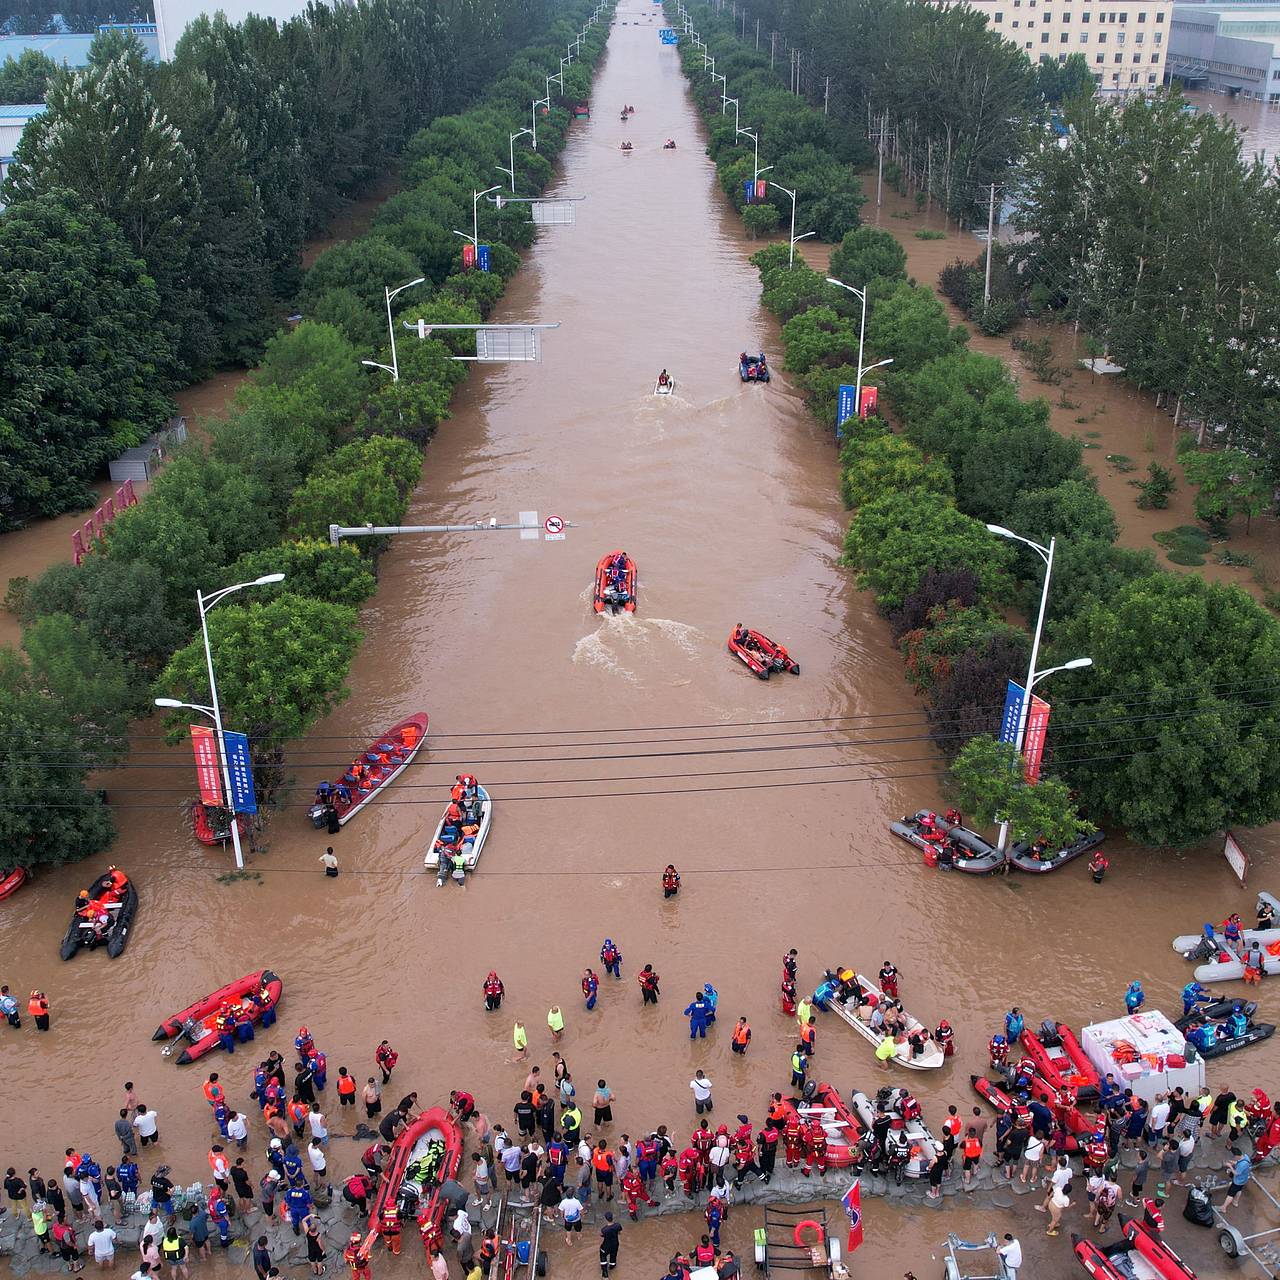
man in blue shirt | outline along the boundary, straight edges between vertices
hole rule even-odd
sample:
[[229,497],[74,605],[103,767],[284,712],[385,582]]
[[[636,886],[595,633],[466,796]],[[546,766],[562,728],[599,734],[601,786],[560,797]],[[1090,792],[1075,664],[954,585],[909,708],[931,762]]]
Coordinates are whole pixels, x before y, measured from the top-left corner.
[[1223,1211],[1232,1206],[1239,1203],[1252,1173],[1252,1164],[1249,1156],[1236,1146],[1230,1147],[1230,1153],[1234,1160],[1232,1167],[1232,1178],[1230,1190],[1221,1207]]

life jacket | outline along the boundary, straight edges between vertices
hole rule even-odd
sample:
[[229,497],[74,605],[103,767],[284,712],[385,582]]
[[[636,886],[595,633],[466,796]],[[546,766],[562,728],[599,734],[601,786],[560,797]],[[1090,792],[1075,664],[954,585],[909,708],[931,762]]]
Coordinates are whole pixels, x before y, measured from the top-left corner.
[[934,1039],[940,1046],[944,1048],[953,1040],[954,1032],[952,1028],[940,1026],[935,1033]]
[[965,1158],[976,1159],[981,1156],[982,1148],[982,1143],[975,1137],[970,1138],[966,1138],[963,1144],[963,1154]]
[[1158,1235],[1163,1233],[1164,1229],[1163,1215],[1153,1199],[1147,1198],[1143,1200],[1144,1216],[1144,1222]]
[[548,1145],[546,1152],[548,1163],[551,1167],[563,1167],[567,1165],[567,1147],[561,1143],[553,1142]]
[[673,870],[664,871],[662,882],[664,889],[674,889],[678,887],[679,881],[679,874]]
[[29,1015],[35,1017],[47,1013],[49,1008],[48,1001],[42,997],[34,995],[29,999],[28,1010]]
[[827,1134],[819,1122],[813,1120],[807,1127],[805,1135],[806,1144],[815,1155],[825,1155],[828,1144]]
[[798,1116],[793,1111],[787,1117],[783,1133],[784,1139],[790,1146],[801,1138],[802,1132],[802,1126]]
[[340,1096],[352,1096],[356,1091],[356,1082],[350,1075],[345,1076],[339,1076],[337,1083],[337,1091]]
[[584,996],[589,997],[594,991],[598,990],[598,980],[593,973],[582,979],[581,987]]
[[213,1106],[216,1102],[221,1100],[224,1096],[223,1090],[218,1082],[207,1079],[202,1087],[202,1091],[209,1105]]
[[496,996],[502,994],[503,990],[503,985],[497,977],[493,976],[485,981],[484,986],[484,994],[487,996]]
[[401,740],[403,745],[408,748],[415,746],[418,740],[419,731],[416,725],[408,725],[401,729],[400,734]]
[[615,1165],[613,1153],[607,1149],[603,1151],[597,1149],[592,1153],[591,1162],[597,1173],[603,1173],[611,1171]]
[[735,1026],[731,1039],[733,1043],[743,1045],[747,1044],[751,1036],[751,1030],[749,1026],[744,1024],[739,1024]]
[[290,1101],[285,1108],[291,1122],[296,1128],[300,1128],[304,1123],[309,1111],[307,1103]]
[[635,1195],[644,1190],[644,1184],[638,1173],[633,1169],[629,1169],[622,1179],[621,1183],[621,1187],[625,1193]]
[[180,1237],[170,1238],[167,1234],[161,1241],[161,1251],[167,1262],[176,1263],[182,1252],[183,1243]]
[[690,1144],[695,1150],[701,1159],[710,1149],[714,1140],[714,1136],[709,1129],[698,1129],[693,1132],[690,1139]]
[[651,970],[643,970],[639,976],[639,982],[643,989],[648,990],[652,990],[657,988],[659,980],[659,975],[655,972]]
[[792,1071],[798,1075],[803,1075],[807,1065],[807,1061],[804,1055],[798,1052],[793,1052],[791,1059],[791,1063]]
[[619,957],[619,953],[616,946],[607,945],[601,948],[601,960],[606,964],[610,964]]

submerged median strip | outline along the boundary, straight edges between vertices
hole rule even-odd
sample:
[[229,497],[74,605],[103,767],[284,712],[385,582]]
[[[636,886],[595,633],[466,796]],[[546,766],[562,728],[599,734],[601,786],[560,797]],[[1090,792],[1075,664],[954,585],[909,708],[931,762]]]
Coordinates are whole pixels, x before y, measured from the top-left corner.
[[[105,847],[114,834],[106,803],[84,787],[88,772],[124,758],[128,719],[145,711],[151,690],[199,703],[209,700],[202,643],[192,640],[196,591],[282,572],[285,580],[209,613],[209,630],[225,721],[251,737],[260,799],[269,800],[279,784],[284,745],[346,696],[345,677],[361,639],[357,609],[374,593],[378,545],[328,545],[328,525],[398,524],[421,474],[422,453],[469,367],[451,357],[475,353],[475,337],[464,330],[398,342],[397,359],[378,349],[402,319],[465,325],[487,319],[535,236],[527,204],[492,205],[474,196],[493,188],[494,164],[514,160],[511,187],[521,196],[537,195],[548,183],[572,122],[571,104],[588,96],[592,69],[607,40],[607,22],[589,22],[597,8],[583,0],[561,6],[542,43],[520,52],[469,111],[436,119],[412,137],[401,160],[403,190],[384,204],[368,234],[322,253],[302,283],[303,322],[275,337],[224,421],[209,424],[209,443],[188,446],[158,477],[145,503],[123,513],[82,566],[58,565],[30,584],[19,603],[27,657],[10,662],[0,682],[0,735],[6,740],[6,783],[22,801],[11,806],[6,842],[12,860],[27,865],[82,859]],[[536,111],[538,151],[512,151],[511,136],[528,122]],[[471,228],[478,216],[484,262],[467,252],[455,228]],[[419,284],[392,308],[383,291],[412,280]],[[186,722],[179,716],[169,726],[175,741]],[[367,356],[382,368],[361,370]]]
[[[853,387],[876,361],[893,361],[883,376],[885,413],[846,421],[840,455],[842,494],[854,513],[844,546],[844,558],[890,620],[913,686],[927,700],[934,739],[948,757],[961,756],[954,778],[962,798],[985,822],[1012,803],[1004,754],[992,743],[1009,680],[1025,680],[1028,637],[1003,619],[1010,606],[1034,617],[1043,578],[1041,559],[987,532],[992,522],[1042,544],[1056,538],[1052,594],[1039,670],[1087,654],[1093,665],[1055,676],[1047,766],[1064,781],[1017,790],[1027,837],[1072,822],[1067,783],[1088,815],[1119,822],[1134,838],[1150,844],[1192,844],[1235,824],[1254,825],[1280,818],[1280,686],[1271,674],[1280,655],[1280,625],[1243,591],[1161,571],[1152,555],[1115,546],[1116,518],[1082,462],[1082,443],[1051,430],[1044,400],[1023,401],[1004,361],[968,350],[968,332],[950,322],[934,291],[906,279],[903,249],[887,231],[851,229],[831,255],[830,274],[866,295],[865,334],[860,333],[859,298],[792,258],[787,244],[756,252],[764,305],[781,321],[785,363],[819,421],[834,426],[841,386]],[[760,135],[761,161],[822,145],[823,115],[784,90],[767,57],[738,43],[730,20],[693,5],[701,48],[686,47],[684,64],[704,113],[720,114],[743,82],[742,102],[769,109],[779,96],[795,104]],[[818,219],[807,212],[824,187],[797,191],[802,228]],[[744,161],[712,145],[726,190],[736,191],[725,175]],[[754,140],[744,151],[749,175],[756,162]],[[711,59],[727,80],[708,79]],[[755,124],[739,110],[739,129]]]

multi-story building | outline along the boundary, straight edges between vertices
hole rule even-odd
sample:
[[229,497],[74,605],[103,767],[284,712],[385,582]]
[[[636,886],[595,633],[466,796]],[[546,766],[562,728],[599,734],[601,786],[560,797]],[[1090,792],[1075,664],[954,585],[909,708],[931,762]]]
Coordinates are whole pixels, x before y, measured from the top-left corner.
[[1256,3],[1219,3],[1175,4],[1166,73],[1191,88],[1202,88],[1272,104],[1280,103],[1280,8]]
[[990,28],[1023,50],[1032,61],[1065,61],[1070,54],[1081,54],[1088,60],[1100,93],[1110,96],[1153,93],[1163,81],[1173,6],[1172,0],[966,0],[970,7],[986,15]]

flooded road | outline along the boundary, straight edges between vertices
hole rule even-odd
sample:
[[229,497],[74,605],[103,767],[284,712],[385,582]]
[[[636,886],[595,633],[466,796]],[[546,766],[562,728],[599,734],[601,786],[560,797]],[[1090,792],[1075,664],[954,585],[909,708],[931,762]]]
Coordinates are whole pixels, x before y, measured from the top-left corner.
[[[281,1022],[254,1046],[285,1051],[304,1022],[331,1062],[364,1079],[383,1036],[402,1054],[394,1083],[433,1102],[466,1087],[493,1119],[507,1123],[528,1066],[511,1062],[511,1019],[527,1024],[533,1062],[551,1072],[548,1007],[565,1009],[563,1052],[583,1094],[605,1076],[617,1093],[613,1134],[693,1124],[688,1081],[699,1066],[715,1081],[716,1116],[761,1115],[768,1093],[785,1085],[795,1023],[778,1011],[779,956],[794,945],[810,990],[827,964],[899,964],[907,1006],[931,1026],[945,1016],[957,1027],[958,1057],[934,1078],[911,1079],[935,1124],[946,1103],[972,1105],[967,1075],[985,1066],[984,1046],[1008,1005],[1077,1023],[1115,1014],[1128,979],[1142,974],[1153,1005],[1171,1007],[1189,974],[1169,938],[1250,903],[1214,850],[1169,854],[1112,844],[1113,873],[1097,888],[1079,864],[1041,882],[940,877],[886,830],[892,817],[938,799],[938,764],[884,623],[837,562],[843,525],[833,444],[780,377],[769,387],[739,384],[735,359],[742,348],[779,349],[737,224],[723,204],[676,59],[647,25],[618,27],[596,84],[593,119],[574,129],[557,191],[583,197],[577,227],[549,229],[507,294],[498,319],[550,322],[543,363],[477,373],[429,450],[409,521],[507,520],[530,508],[574,522],[563,543],[525,542],[508,533],[401,540],[384,559],[346,703],[289,754],[295,785],[247,879],[220,884],[230,858],[191,841],[182,811],[192,787],[189,752],[162,748],[149,724],[109,788],[122,833],[111,857],[138,879],[143,904],[126,954],[55,959],[75,891],[96,864],[45,875],[0,912],[1,979],[51,995],[54,1031],[3,1033],[7,1084],[0,1106],[6,1162],[49,1169],[68,1144],[115,1156],[111,1128],[125,1078],[161,1113],[162,1155],[184,1182],[201,1175],[210,1135],[201,1064],[180,1070],[148,1041],[160,1017],[238,975],[271,965],[286,983]],[[327,881],[317,860],[328,841],[303,816],[315,781],[334,774],[374,732],[421,707],[432,716],[430,747],[387,795],[333,838],[343,874]],[[905,1212],[871,1201],[856,1275],[936,1274],[935,1246],[952,1227],[975,1237],[1001,1224],[996,1213]],[[474,771],[495,797],[495,821],[474,880],[438,890],[420,860],[450,783],[461,771]],[[724,651],[728,631],[740,618],[788,644],[804,674],[758,683]],[[590,610],[590,580],[598,556],[621,546],[639,562],[639,612],[600,618]],[[845,1091],[879,1084],[869,1045],[824,1021],[815,1068]],[[745,1059],[727,1053],[728,1026],[691,1046],[680,1010],[706,981],[721,991],[722,1024],[747,1014],[756,1033]],[[623,1273],[657,1275],[674,1245],[689,1246],[700,1227],[667,1219],[625,1232]],[[585,1013],[577,984],[607,935],[622,948],[623,981],[605,980],[598,1009]],[[1280,1086],[1276,1053],[1260,1048],[1230,1067],[1235,1084]],[[1066,1237],[1027,1249],[1035,1277],[1074,1276]],[[260,1052],[209,1061],[243,1108]],[[554,1274],[589,1276],[595,1253],[555,1244]],[[633,975],[648,962],[663,976],[661,1004],[643,1011]],[[491,967],[507,982],[503,1012],[485,1015],[480,986]],[[349,1173],[363,1145],[334,1137],[331,1170]],[[663,901],[659,875],[672,860],[685,878],[679,898]],[[1275,848],[1253,845],[1258,886],[1267,887]],[[751,1246],[744,1212],[725,1237],[741,1254]],[[422,1274],[422,1259],[411,1246],[388,1272]],[[1015,1229],[1036,1236],[1043,1222],[1021,1202]],[[651,395],[661,366],[677,379],[674,397]],[[616,107],[635,104],[624,158]],[[255,1120],[249,1166],[261,1175],[263,1137]]]

